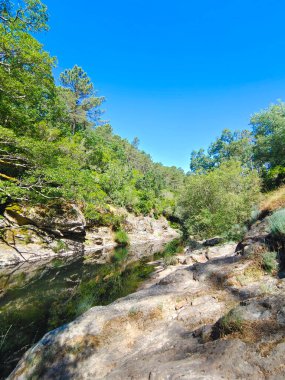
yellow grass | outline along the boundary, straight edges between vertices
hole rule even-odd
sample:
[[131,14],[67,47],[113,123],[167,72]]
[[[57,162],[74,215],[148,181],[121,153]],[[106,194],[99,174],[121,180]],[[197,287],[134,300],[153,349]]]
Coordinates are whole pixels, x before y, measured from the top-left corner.
[[260,205],[260,211],[263,212],[267,212],[265,211],[271,212],[281,208],[285,208],[285,185],[277,189],[266,194]]

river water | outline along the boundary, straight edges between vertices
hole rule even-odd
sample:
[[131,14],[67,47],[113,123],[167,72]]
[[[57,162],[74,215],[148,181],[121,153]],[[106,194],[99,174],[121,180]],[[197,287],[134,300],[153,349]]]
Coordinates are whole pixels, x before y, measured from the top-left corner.
[[47,332],[73,320],[78,316],[93,306],[98,305],[106,305],[121,297],[125,296],[135,291],[143,281],[147,279],[154,270],[154,266],[147,264],[160,257],[164,244],[157,242],[125,248],[120,248],[110,251],[101,251],[85,256],[80,256],[65,258],[57,258],[50,261],[33,263],[23,263],[13,267],[0,269],[0,380],[4,379],[13,369],[26,350],[39,340]]

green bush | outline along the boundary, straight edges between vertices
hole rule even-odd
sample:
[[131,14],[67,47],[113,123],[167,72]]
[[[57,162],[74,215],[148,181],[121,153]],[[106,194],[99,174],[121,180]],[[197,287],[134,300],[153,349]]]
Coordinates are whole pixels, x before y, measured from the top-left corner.
[[176,265],[177,263],[177,259],[175,256],[176,254],[181,252],[183,250],[183,246],[180,239],[175,239],[168,243],[167,243],[163,251],[161,256],[163,257],[163,261],[166,266],[171,265]]
[[233,333],[234,332],[240,332],[242,331],[243,323],[243,319],[241,315],[237,310],[233,309],[226,314],[226,315],[222,317],[219,323],[221,336],[222,336]]
[[285,236],[285,209],[281,209],[273,213],[268,219],[269,228],[272,235],[279,236]]
[[277,254],[276,252],[267,252],[262,255],[262,266],[265,271],[269,273],[273,273],[272,272],[277,270],[278,269]]
[[238,242],[238,241],[242,240],[245,235],[247,231],[247,227],[245,225],[241,225],[237,224],[233,226],[232,227],[228,232],[226,232],[223,237],[227,241],[234,241]]
[[129,244],[129,239],[128,235],[126,231],[122,229],[119,229],[119,230],[115,232],[115,242],[116,242],[120,245],[124,246]]
[[181,243],[180,239],[175,239],[168,243],[167,243],[164,249],[163,254],[165,256],[169,255],[173,255],[182,251],[183,247]]
[[201,239],[217,236],[224,236],[231,233],[235,225],[243,226],[250,217],[254,205],[258,202],[260,194],[260,180],[257,172],[246,169],[239,162],[233,161],[223,163],[217,168],[205,173],[197,173],[189,175],[186,187],[179,200],[177,212],[185,227],[190,237]]

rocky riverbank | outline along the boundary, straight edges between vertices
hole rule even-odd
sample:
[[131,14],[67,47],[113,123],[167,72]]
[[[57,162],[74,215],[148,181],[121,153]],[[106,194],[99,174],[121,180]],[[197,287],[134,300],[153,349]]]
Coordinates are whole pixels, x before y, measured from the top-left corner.
[[[285,317],[285,281],[277,276],[276,272],[267,273],[261,260],[262,254],[271,249],[274,240],[266,230],[266,219],[255,223],[243,241],[238,245],[232,244],[185,250],[184,254],[177,256],[177,264],[166,268],[158,261],[156,274],[142,289],[107,306],[94,307],[73,322],[49,333],[27,353],[9,379],[106,379],[256,379],[283,379],[285,375],[284,359],[285,347],[284,335]],[[279,257],[284,254],[280,250]]]
[[[67,256],[79,254],[93,253],[114,248],[117,244],[115,240],[115,234],[112,227],[104,226],[92,226],[88,225],[81,211],[76,205],[70,204],[66,204],[56,208],[41,206],[28,207],[28,206],[11,205],[6,208],[0,220],[0,267],[3,266],[13,265],[24,262],[32,262],[49,259],[56,257]],[[166,219],[162,217],[156,219],[149,217],[139,216],[135,216],[123,210],[120,210],[120,216],[124,229],[128,234],[131,245],[135,245],[147,242],[164,241],[166,242],[179,236],[178,232],[170,227]]]

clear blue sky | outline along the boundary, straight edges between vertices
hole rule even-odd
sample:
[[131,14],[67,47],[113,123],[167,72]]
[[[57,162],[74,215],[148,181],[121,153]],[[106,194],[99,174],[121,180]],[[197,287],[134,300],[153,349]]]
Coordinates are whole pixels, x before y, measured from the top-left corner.
[[148,152],[154,159],[167,165],[176,165],[188,170],[191,150],[206,147],[226,128],[235,129],[247,128],[250,116],[278,99],[285,99],[285,0],[137,0],[42,0],[48,5],[50,17],[50,32],[38,36],[49,52],[58,57],[58,67],[55,71],[56,77],[64,68],[70,68],[75,64],[82,66],[91,78],[100,94],[106,97],[104,118],[110,121],[116,133],[131,140],[137,135],[140,140],[140,148]]

